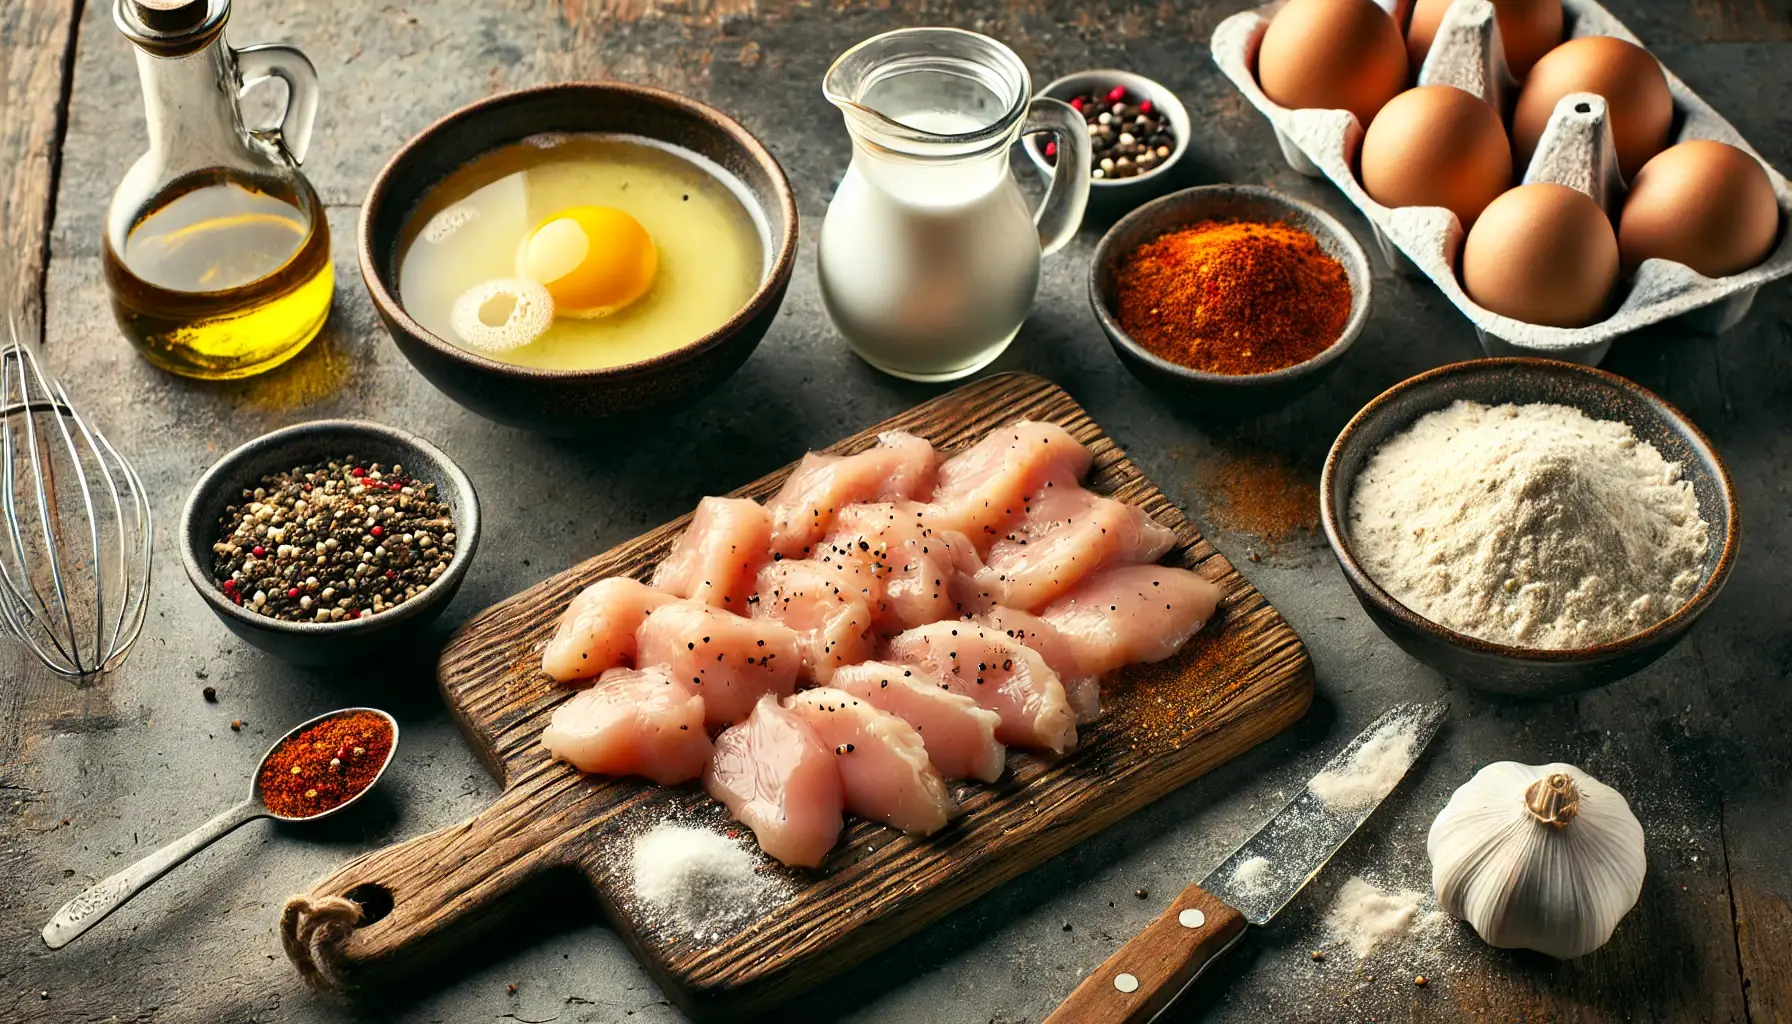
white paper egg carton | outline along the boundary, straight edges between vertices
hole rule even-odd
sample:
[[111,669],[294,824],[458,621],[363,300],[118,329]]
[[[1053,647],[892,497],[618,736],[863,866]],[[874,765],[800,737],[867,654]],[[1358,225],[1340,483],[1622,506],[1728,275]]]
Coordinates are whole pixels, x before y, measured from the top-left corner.
[[[1475,303],[1464,291],[1453,269],[1465,235],[1454,215],[1441,207],[1387,208],[1367,195],[1353,171],[1364,128],[1349,111],[1283,108],[1264,95],[1254,75],[1257,52],[1276,4],[1230,16],[1215,29],[1210,48],[1217,65],[1272,124],[1288,164],[1304,175],[1329,178],[1367,216],[1383,256],[1398,273],[1430,278],[1473,324],[1488,355],[1535,355],[1597,365],[1618,336],[1676,316],[1689,329],[1709,334],[1726,330],[1745,315],[1761,285],[1792,273],[1792,231],[1783,230],[1774,251],[1759,265],[1734,275],[1710,279],[1679,263],[1651,258],[1616,286],[1622,301],[1606,320],[1580,329],[1529,324],[1491,312]],[[1571,94],[1559,102],[1522,181],[1560,183],[1590,194],[1616,220],[1626,188],[1619,172],[1603,99],[1594,94]],[[1496,109],[1509,114],[1518,87],[1506,67],[1490,0],[1457,0],[1446,14],[1416,82],[1453,85],[1493,101]],[[1735,145],[1761,160],[1777,196],[1783,226],[1792,223],[1792,186],[1720,115],[1663,66],[1676,113],[1669,143],[1705,138]],[[1563,0],[1566,38],[1603,34],[1638,43],[1638,39],[1594,0]],[[1406,0],[1379,0],[1403,27],[1408,7]]]

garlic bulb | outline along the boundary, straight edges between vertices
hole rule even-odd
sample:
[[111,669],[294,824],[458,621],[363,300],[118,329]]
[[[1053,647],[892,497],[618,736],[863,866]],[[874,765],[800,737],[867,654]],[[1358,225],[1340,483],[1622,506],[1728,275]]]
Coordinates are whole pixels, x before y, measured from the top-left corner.
[[1501,761],[1486,766],[1454,793],[1431,827],[1427,845],[1438,902],[1451,916],[1468,921],[1485,942],[1500,948],[1529,948],[1563,959],[1584,955],[1603,945],[1639,897],[1645,872],[1644,833],[1623,796],[1572,766],[1560,763],[1538,766]]

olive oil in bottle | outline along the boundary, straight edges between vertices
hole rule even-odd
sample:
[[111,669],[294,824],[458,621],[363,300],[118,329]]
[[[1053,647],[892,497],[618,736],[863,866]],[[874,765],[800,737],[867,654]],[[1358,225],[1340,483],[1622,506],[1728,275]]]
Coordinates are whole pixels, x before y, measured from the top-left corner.
[[[301,51],[280,43],[233,49],[223,41],[230,0],[116,0],[115,23],[135,47],[150,146],[135,162],[112,197],[105,228],[103,266],[119,327],[149,361],[169,372],[206,379],[242,378],[275,367],[298,353],[318,333],[329,313],[334,285],[328,226],[322,203],[298,168],[306,152],[317,107],[316,71]],[[250,130],[244,123],[238,100],[248,84],[275,77],[286,85],[286,104],[278,125]]]
[[327,226],[317,200],[303,179],[257,181],[220,171],[195,176],[165,191],[154,206],[129,227],[120,247],[107,238],[103,265],[119,325],[152,363],[173,373],[203,378],[241,377],[270,368],[297,354],[322,326],[331,305],[334,279]]

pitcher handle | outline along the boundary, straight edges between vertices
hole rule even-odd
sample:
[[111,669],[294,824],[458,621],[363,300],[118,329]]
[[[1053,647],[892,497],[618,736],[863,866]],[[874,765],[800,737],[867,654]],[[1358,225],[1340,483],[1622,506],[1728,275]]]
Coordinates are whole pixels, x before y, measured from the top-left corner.
[[1034,217],[1043,254],[1050,255],[1068,243],[1078,230],[1085,212],[1091,180],[1090,151],[1087,123],[1083,116],[1065,102],[1047,97],[1037,97],[1030,102],[1022,134],[1049,132],[1056,137],[1058,152],[1049,187]]
[[278,78],[286,84],[288,91],[286,105],[278,125],[274,129],[256,133],[280,145],[296,164],[302,165],[310,139],[318,104],[318,81],[315,67],[302,51],[285,43],[264,43],[233,50],[243,90],[267,78]]

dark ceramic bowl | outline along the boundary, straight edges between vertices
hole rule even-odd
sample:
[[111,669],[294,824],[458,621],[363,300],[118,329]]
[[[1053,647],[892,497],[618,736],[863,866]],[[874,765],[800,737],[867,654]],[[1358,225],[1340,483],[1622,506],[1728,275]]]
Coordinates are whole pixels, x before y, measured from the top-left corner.
[[[1117,222],[1100,240],[1090,265],[1089,296],[1096,318],[1122,363],[1143,383],[1184,402],[1185,410],[1194,416],[1220,418],[1246,416],[1277,408],[1312,390],[1336,368],[1367,322],[1372,298],[1371,270],[1362,246],[1336,219],[1314,206],[1260,186],[1212,185],[1186,189],[1146,203]],[[1344,266],[1352,292],[1352,310],[1341,334],[1325,349],[1302,363],[1269,373],[1242,375],[1213,374],[1190,369],[1155,355],[1125,332],[1115,316],[1118,271],[1124,259],[1140,246],[1165,234],[1202,221],[1234,219],[1284,223],[1313,235],[1324,250]]]
[[[1074,97],[1093,91],[1104,93],[1115,86],[1125,87],[1130,96],[1149,100],[1166,117],[1175,139],[1171,154],[1147,171],[1131,178],[1104,178],[1091,180],[1086,218],[1115,219],[1145,201],[1164,194],[1186,178],[1179,165],[1188,147],[1192,124],[1186,109],[1172,90],[1153,80],[1132,72],[1115,69],[1097,69],[1076,72],[1056,79],[1040,90],[1039,95],[1069,102]],[[1050,180],[1054,167],[1046,161],[1041,134],[1025,136],[1023,145],[1042,180]]]
[[[797,239],[797,212],[791,188],[777,160],[739,124],[712,107],[661,89],[607,82],[554,84],[492,96],[447,115],[407,143],[384,167],[370,189],[360,220],[359,255],[363,277],[380,315],[401,351],[431,383],[461,404],[497,422],[554,433],[574,433],[605,420],[685,403],[712,390],[742,365],[770,327],[784,296],[793,266]],[[764,278],[748,302],[718,329],[670,353],[623,366],[594,370],[550,370],[518,366],[477,355],[435,335],[406,313],[398,299],[397,276],[400,246],[413,211],[428,191],[450,173],[493,149],[544,133],[610,133],[634,135],[670,143],[709,159],[735,176],[751,196],[769,233]]]
[[[364,421],[326,420],[293,425],[261,436],[228,453],[203,474],[186,501],[181,518],[181,558],[189,579],[206,603],[233,633],[252,645],[297,665],[339,664],[389,653],[417,637],[447,606],[463,582],[481,533],[478,499],[470,480],[443,452],[421,437],[390,427]],[[290,622],[248,612],[226,597],[212,576],[213,548],[224,509],[264,475],[303,464],[350,455],[371,462],[402,465],[406,474],[437,486],[437,497],[449,505],[456,532],[455,554],[447,569],[417,596],[376,615],[332,623]]]
[[[1724,465],[1705,437],[1682,413],[1648,390],[1624,378],[1587,366],[1534,358],[1499,358],[1457,363],[1409,378],[1375,398],[1348,423],[1329,452],[1320,489],[1324,530],[1349,583],[1372,620],[1403,650],[1446,676],[1484,690],[1513,696],[1547,696],[1569,693],[1610,683],[1642,669],[1669,650],[1713,601],[1724,584],[1736,557],[1739,530],[1732,487]],[[1623,421],[1669,461],[1677,463],[1695,491],[1702,517],[1711,527],[1711,541],[1701,585],[1689,601],[1669,617],[1643,631],[1612,642],[1581,649],[1550,650],[1510,646],[1468,636],[1428,620],[1395,600],[1368,575],[1352,553],[1347,512],[1355,479],[1365,462],[1383,443],[1422,416],[1459,400],[1488,404],[1547,402],[1575,407],[1595,419]]]

